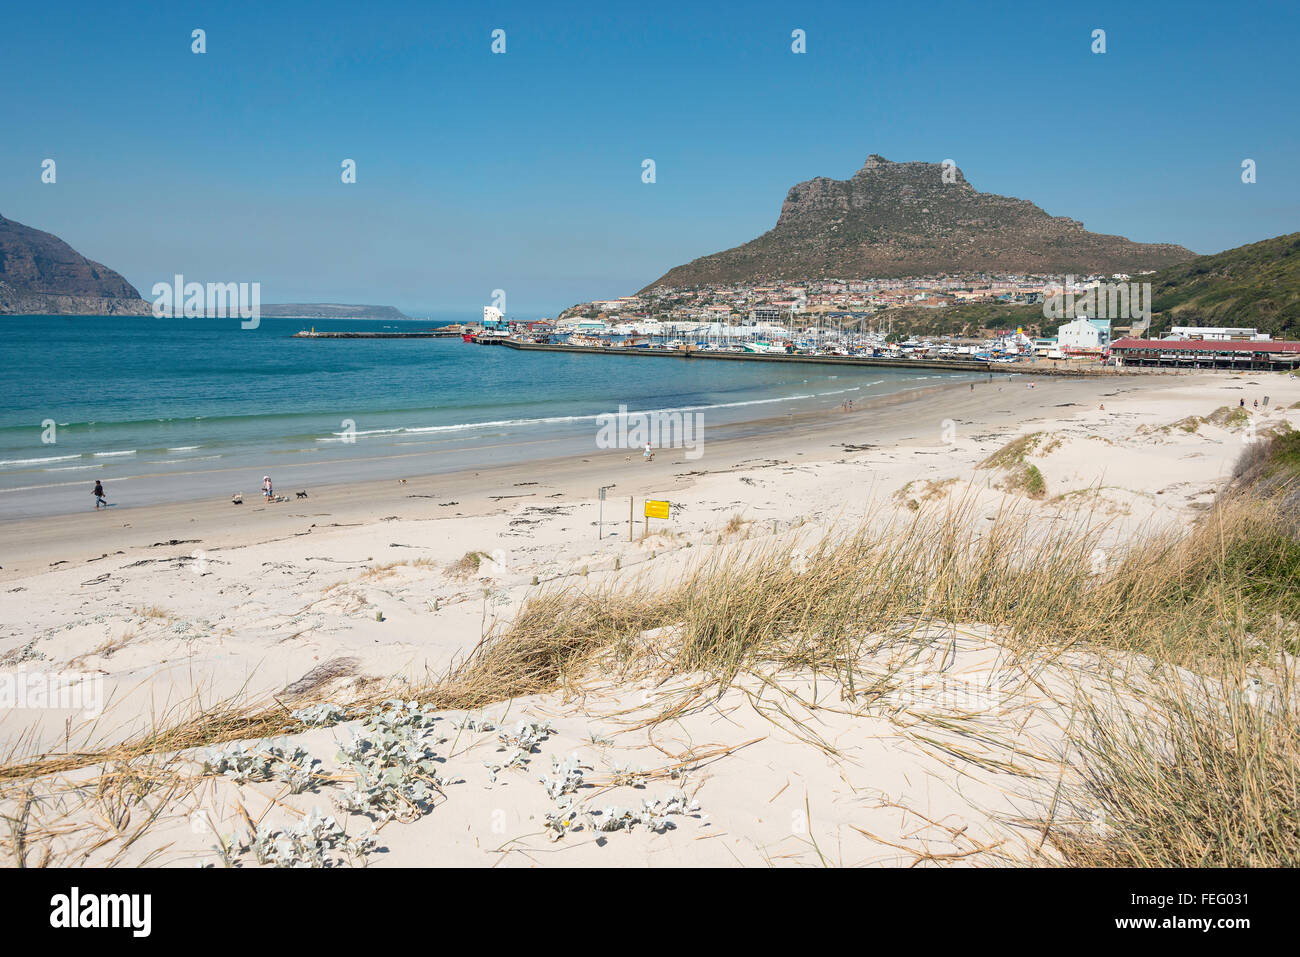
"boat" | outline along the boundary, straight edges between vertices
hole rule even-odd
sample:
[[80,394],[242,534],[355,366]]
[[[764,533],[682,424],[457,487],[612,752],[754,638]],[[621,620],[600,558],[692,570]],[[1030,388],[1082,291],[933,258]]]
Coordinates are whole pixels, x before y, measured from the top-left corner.
[[745,352],[759,354],[785,354],[787,351],[783,343],[777,343],[770,340],[759,339],[752,342],[743,343],[742,347]]
[[510,338],[508,325],[502,312],[494,306],[484,306],[483,311],[483,320],[481,325],[473,326],[467,325],[462,335],[462,341],[482,345],[499,345]]

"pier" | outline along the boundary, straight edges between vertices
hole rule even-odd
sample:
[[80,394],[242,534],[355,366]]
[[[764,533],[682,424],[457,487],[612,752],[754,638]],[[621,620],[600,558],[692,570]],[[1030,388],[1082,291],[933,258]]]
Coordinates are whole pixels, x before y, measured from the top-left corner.
[[[522,351],[667,358],[683,360],[707,360],[794,363],[995,374],[1018,374],[1052,376],[1124,375],[1128,370],[1089,363],[1085,366],[1073,365],[1061,361],[1039,362],[997,362],[967,359],[899,358],[790,353],[755,353],[700,349],[654,349],[619,346],[600,346],[521,342],[504,336],[490,343]],[[421,332],[321,332],[312,330],[295,333],[294,338],[323,339],[406,339],[459,338],[462,332],[437,330]]]
[[507,340],[502,343],[509,348],[519,350],[666,358],[795,363],[937,370],[941,371],[1013,374],[1082,376],[1087,375],[1123,375],[1124,371],[1098,365],[1082,368],[1071,368],[1056,364],[1047,365],[1027,362],[1008,363],[953,359],[905,359],[828,355],[746,353],[689,349],[681,350],[529,343]]
[[309,330],[294,333],[293,338],[328,339],[412,339],[453,338],[461,336],[461,332],[437,330],[421,332],[359,332],[337,331],[333,332]]

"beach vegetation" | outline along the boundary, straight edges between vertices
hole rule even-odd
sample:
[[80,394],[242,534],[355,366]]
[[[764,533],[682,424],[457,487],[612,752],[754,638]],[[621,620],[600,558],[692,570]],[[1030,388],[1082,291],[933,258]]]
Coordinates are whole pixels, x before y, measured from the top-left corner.
[[[1077,690],[1078,718],[1068,733],[1078,763],[1059,805],[1041,808],[1039,848],[1025,862],[1115,866],[1300,866],[1300,709],[1293,662],[1300,649],[1300,534],[1294,503],[1300,487],[1300,438],[1286,430],[1246,444],[1229,486],[1191,528],[1145,529],[1116,545],[1085,511],[1059,513],[1050,524],[1016,496],[990,520],[972,499],[948,497],[941,508],[880,513],[857,527],[832,531],[813,543],[775,535],[744,549],[702,549],[697,560],[668,580],[573,579],[531,593],[512,618],[493,624],[473,650],[440,673],[401,687],[403,700],[369,698],[322,713],[219,702],[108,750],[11,759],[0,765],[0,780],[23,783],[39,775],[96,765],[118,767],[201,746],[272,737],[343,718],[363,718],[363,731],[339,749],[355,780],[343,806],[380,820],[414,820],[430,810],[448,783],[439,775],[435,711],[472,711],[524,696],[580,689],[589,680],[634,681],[693,676],[687,692],[665,700],[661,721],[714,699],[744,676],[776,689],[781,673],[810,673],[839,686],[841,698],[857,707],[885,706],[898,677],[869,664],[880,648],[923,647],[934,629],[978,622],[1017,663],[1031,670],[1082,656],[1115,684],[1108,694]],[[209,754],[209,773],[311,785],[320,775],[304,754],[260,743]],[[583,818],[572,804],[581,768],[556,766],[542,784],[556,800],[545,827],[561,836]],[[552,730],[541,722],[526,721],[501,733],[502,767],[523,768]],[[592,831],[661,824],[682,801],[588,814]],[[1026,458],[1037,445],[1036,433],[1003,446],[984,465],[1043,479]],[[16,845],[27,856],[41,831],[20,804],[7,818],[22,823]],[[312,848],[329,842],[315,830],[284,860],[322,861]],[[268,832],[260,859],[293,845],[293,836]],[[797,568],[788,559],[796,543],[805,559]]]
[[451,577],[464,579],[477,575],[483,562],[490,559],[490,554],[480,550],[472,550],[467,552],[459,559],[447,567],[447,572]]
[[1014,438],[980,462],[976,467],[983,469],[1012,469],[1024,463],[1027,457],[1035,451],[1045,434],[1041,432],[1034,432]]
[[1142,426],[1138,428],[1138,434],[1168,434],[1176,429],[1184,433],[1193,434],[1199,431],[1201,425],[1205,423],[1206,419],[1200,416],[1192,415],[1161,426]]
[[1238,429],[1244,427],[1250,420],[1249,413],[1242,407],[1221,406],[1205,418],[1206,422],[1225,429]]
[[910,480],[894,494],[895,500],[906,506],[910,510],[915,511],[919,510],[922,504],[948,495],[951,489],[958,481],[955,476],[937,481],[929,479]]
[[1045,433],[1035,431],[1012,440],[986,458],[976,466],[981,469],[998,469],[1005,473],[1001,486],[1005,491],[1022,493],[1033,499],[1042,499],[1046,494],[1047,488],[1045,479],[1038,467],[1028,461],[1028,456],[1038,451],[1043,446],[1041,454],[1046,454],[1060,445],[1060,438],[1047,438],[1044,446]]

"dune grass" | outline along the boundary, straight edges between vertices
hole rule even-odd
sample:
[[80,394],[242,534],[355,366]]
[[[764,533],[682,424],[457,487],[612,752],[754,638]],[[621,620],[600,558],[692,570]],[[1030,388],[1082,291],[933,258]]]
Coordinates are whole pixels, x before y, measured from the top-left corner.
[[[350,714],[397,693],[442,709],[475,709],[511,698],[572,688],[594,673],[607,677],[703,675],[697,694],[721,692],[741,674],[800,668],[835,678],[850,701],[880,694],[879,676],[859,666],[882,641],[923,633],[932,623],[979,623],[989,626],[1013,655],[1040,664],[1073,649],[1142,660],[1151,673],[1174,665],[1211,683],[1214,693],[1175,682],[1131,714],[1099,706],[1086,710],[1076,741],[1085,793],[1106,815],[1100,831],[1045,825],[1044,832],[1065,863],[1145,866],[1300,864],[1300,723],[1289,677],[1237,695],[1254,674],[1300,653],[1300,553],[1288,474],[1294,438],[1269,436],[1239,464],[1237,484],[1192,530],[1138,534],[1120,548],[1105,548],[1107,529],[1082,512],[1061,511],[1048,523],[1036,507],[1014,500],[989,523],[964,499],[829,535],[811,545],[779,536],[715,547],[673,581],[653,588],[615,578],[540,590],[453,667],[418,684],[380,688],[351,705]],[[51,755],[0,763],[0,781],[301,729],[282,705],[254,709],[227,703],[105,751]]]

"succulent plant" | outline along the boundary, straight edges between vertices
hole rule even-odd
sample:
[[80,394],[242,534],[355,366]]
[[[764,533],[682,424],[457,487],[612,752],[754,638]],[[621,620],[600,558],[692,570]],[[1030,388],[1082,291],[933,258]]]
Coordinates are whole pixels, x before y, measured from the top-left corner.
[[339,806],[384,821],[391,819],[412,820],[432,810],[434,797],[448,782],[438,774],[440,759],[430,745],[442,743],[446,738],[429,736],[427,730],[437,719],[433,712],[422,708],[418,703],[391,700],[364,719],[365,733],[354,733],[350,741],[341,744],[336,758],[352,770],[355,785],[345,791]]
[[696,802],[689,803],[684,792],[679,789],[663,800],[643,799],[639,809],[625,809],[614,806],[606,807],[597,818],[593,813],[587,816],[589,824],[596,831],[611,832],[623,829],[631,831],[639,824],[656,833],[662,833],[666,830],[674,828],[675,824],[669,817],[699,810]]
[[459,730],[466,730],[476,732],[490,732],[498,729],[491,721],[481,717],[477,718],[466,715],[459,721],[452,721],[452,728]]
[[553,754],[552,759],[552,766],[555,777],[540,776],[541,781],[552,800],[558,802],[562,796],[576,792],[583,783],[583,769],[575,756],[561,763]]
[[263,823],[245,846],[261,864],[278,867],[328,867],[341,863],[341,859],[330,852],[339,851],[353,859],[362,858],[376,847],[376,840],[372,831],[351,839],[332,816],[324,816],[314,807],[309,814],[291,826],[276,828]]
[[518,723],[514,731],[502,731],[498,736],[502,743],[498,750],[504,750],[508,747],[515,746],[527,754],[535,753],[538,744],[548,739],[551,734],[555,733],[554,727],[548,722],[539,722],[526,719],[521,719]]
[[277,780],[288,785],[292,793],[300,793],[317,783],[319,762],[305,750],[296,746],[289,750],[264,739],[250,746],[234,743],[224,749],[216,748],[207,749],[203,766],[204,773],[224,775],[241,784],[257,781]]
[[292,711],[290,716],[307,726],[327,726],[339,723],[346,716],[342,708],[331,703],[323,703]]

